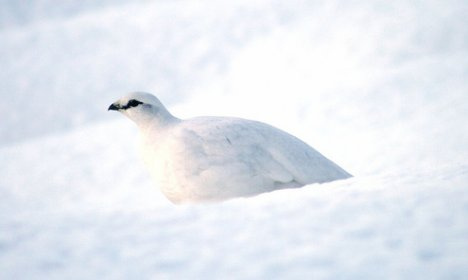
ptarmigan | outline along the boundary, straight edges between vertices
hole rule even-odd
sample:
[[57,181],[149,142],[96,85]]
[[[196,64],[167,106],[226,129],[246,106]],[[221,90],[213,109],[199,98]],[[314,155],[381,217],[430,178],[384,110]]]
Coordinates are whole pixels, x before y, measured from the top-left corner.
[[350,177],[351,175],[301,140],[281,130],[261,122],[231,117],[200,117],[184,120],[174,117],[155,96],[148,93],[136,92],[122,98],[111,105],[108,109],[121,112],[137,124],[141,133],[141,150],[144,161],[157,184],[166,197],[174,203],[186,203],[206,201],[218,201],[236,197],[250,196],[279,189],[300,187],[312,183],[321,183]]

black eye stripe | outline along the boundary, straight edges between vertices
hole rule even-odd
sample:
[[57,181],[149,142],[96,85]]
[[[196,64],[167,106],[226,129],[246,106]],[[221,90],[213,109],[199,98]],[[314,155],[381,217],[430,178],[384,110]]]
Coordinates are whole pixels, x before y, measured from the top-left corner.
[[130,100],[127,106],[134,107],[138,106],[139,104],[143,104],[143,103],[137,100],[133,99],[131,100]]
[[127,105],[123,106],[122,109],[125,109],[123,110],[130,108],[135,107],[141,104],[142,104],[144,103],[135,99],[132,99],[128,101]]

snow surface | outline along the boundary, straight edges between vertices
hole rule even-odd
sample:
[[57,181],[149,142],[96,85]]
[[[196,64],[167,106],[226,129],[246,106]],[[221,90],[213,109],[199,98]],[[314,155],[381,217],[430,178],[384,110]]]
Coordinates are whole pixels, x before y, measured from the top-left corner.
[[[20,1],[2,1],[0,15],[0,82],[2,86],[0,140],[0,279],[431,279],[468,279],[468,81],[468,3],[464,1],[276,1],[187,2],[183,1],[82,1],[78,2],[41,0],[29,6]],[[173,206],[153,186],[132,144],[137,142],[136,128],[127,120],[114,121],[115,116],[106,112],[108,105],[124,93],[136,90],[155,92],[176,116],[187,117],[206,114],[236,116],[268,122],[300,137],[355,176],[348,180],[281,191],[221,203],[192,206]]]

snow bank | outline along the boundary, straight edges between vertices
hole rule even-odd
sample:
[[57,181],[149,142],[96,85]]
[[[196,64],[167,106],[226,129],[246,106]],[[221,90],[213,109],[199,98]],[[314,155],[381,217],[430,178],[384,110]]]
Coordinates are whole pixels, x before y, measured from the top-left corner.
[[195,278],[262,279],[387,278],[462,279],[467,275],[468,247],[468,207],[468,165],[452,166],[443,170],[427,170],[423,173],[365,176],[321,185],[315,184],[296,190],[282,190],[246,199],[236,199],[224,203],[182,207],[172,205],[150,184],[149,178],[127,144],[133,141],[133,129],[121,122],[98,125],[65,135],[49,137],[0,150],[0,157],[13,165],[0,170],[2,180],[0,222],[0,278],[5,279],[91,279],[96,277],[106,279]]

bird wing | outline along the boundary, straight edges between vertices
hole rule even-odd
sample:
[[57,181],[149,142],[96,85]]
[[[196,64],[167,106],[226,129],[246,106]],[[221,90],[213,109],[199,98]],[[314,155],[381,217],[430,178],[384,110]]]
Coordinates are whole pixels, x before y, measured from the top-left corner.
[[305,184],[294,173],[291,167],[295,164],[290,161],[290,157],[284,156],[292,144],[287,142],[286,135],[282,135],[280,130],[258,122],[232,118],[198,118],[191,121],[179,129],[175,138],[185,140],[181,146],[179,157],[185,157],[184,174],[190,177],[191,182],[199,181],[199,183],[215,182],[219,189],[219,184],[225,185],[231,188],[238,188],[242,186],[252,189],[247,191],[265,191],[288,187],[297,187]]
[[280,187],[284,187],[285,184],[303,185],[313,183],[320,183],[349,177],[351,175],[307,144],[294,136],[286,132],[264,123],[241,119],[213,119],[213,126],[207,127],[207,134],[202,134],[202,139],[206,141],[205,149],[207,156],[217,155],[221,158],[241,161],[256,176],[261,176],[263,180],[272,182]]

